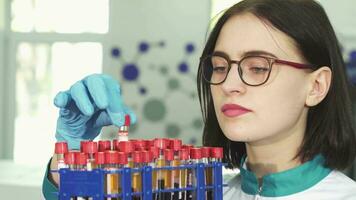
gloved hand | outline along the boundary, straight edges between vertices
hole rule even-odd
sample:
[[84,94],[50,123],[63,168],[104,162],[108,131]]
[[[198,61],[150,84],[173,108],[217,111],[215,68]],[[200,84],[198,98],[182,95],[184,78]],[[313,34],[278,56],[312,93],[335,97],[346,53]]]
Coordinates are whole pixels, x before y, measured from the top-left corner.
[[57,141],[67,141],[69,149],[79,149],[81,140],[92,140],[99,134],[103,126],[111,125],[122,126],[124,123],[126,113],[130,115],[131,121],[132,124],[136,122],[136,117],[132,110],[125,106],[121,98],[120,85],[110,76],[103,74],[94,74],[88,76],[72,85],[68,91],[60,92],[57,94],[54,100],[54,104],[60,109],[59,116],[57,121],[56,136]]

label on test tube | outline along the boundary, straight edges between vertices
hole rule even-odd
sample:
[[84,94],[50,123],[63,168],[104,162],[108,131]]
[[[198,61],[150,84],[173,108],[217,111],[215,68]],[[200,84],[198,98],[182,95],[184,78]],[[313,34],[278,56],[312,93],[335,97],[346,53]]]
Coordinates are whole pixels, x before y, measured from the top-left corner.
[[125,121],[123,126],[119,127],[118,136],[118,140],[121,141],[128,141],[128,134],[130,123],[130,117],[129,115],[125,115]]

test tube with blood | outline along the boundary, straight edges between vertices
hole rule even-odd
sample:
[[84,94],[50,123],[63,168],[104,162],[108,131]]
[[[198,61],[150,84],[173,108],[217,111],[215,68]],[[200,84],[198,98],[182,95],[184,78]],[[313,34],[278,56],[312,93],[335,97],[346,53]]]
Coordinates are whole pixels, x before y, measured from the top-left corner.
[[[166,165],[165,159],[164,156],[164,149],[166,149],[168,145],[168,141],[166,139],[158,138],[154,140],[154,144],[159,150],[159,155],[157,159],[156,158],[155,167],[158,168],[165,167]],[[160,170],[156,170],[156,180],[157,180],[155,184],[156,188],[154,189],[159,190],[165,189],[164,188],[165,184],[164,181],[164,177],[166,173],[166,170],[162,169],[158,169]],[[158,200],[164,200],[164,197],[162,193],[158,192],[157,194],[156,192],[155,199]]]
[[[76,170],[76,154],[80,153],[76,151],[68,151],[64,156],[66,165],[68,166],[70,170]],[[72,197],[69,199],[73,200],[77,200],[77,197]]]
[[[189,151],[186,147],[185,149],[181,149],[179,152],[179,158],[182,166],[189,164]],[[187,186],[187,178],[188,180],[187,171],[189,171],[185,168],[180,170],[180,177],[179,188],[186,188]],[[188,191],[184,190],[183,191],[179,193],[179,195],[178,199],[181,200],[186,200],[187,198],[187,192]]]
[[[152,159],[152,162],[148,165],[152,167],[152,169],[156,167],[157,160],[159,156],[159,148],[154,146],[151,146],[149,149],[150,154]],[[157,182],[158,182],[157,177],[157,170],[152,170],[152,187],[155,191],[156,190],[158,189]],[[153,193],[153,199],[155,199],[157,195],[157,193]]]
[[[119,192],[119,186],[120,182],[118,173],[119,172],[115,171],[119,169],[119,152],[115,151],[105,151],[105,170],[107,170],[112,172],[114,173],[110,173],[106,174],[106,178],[105,181],[106,185],[105,190],[106,190],[106,194],[113,195],[118,194]],[[106,199],[111,200],[117,200],[120,198],[116,197],[109,197]]]
[[[223,154],[223,148],[219,147],[210,147],[210,150],[209,163],[220,162],[222,162]],[[211,171],[207,172],[209,173],[209,176],[207,180],[207,186],[208,184],[212,185],[214,180],[214,177],[213,170],[211,167]],[[213,199],[213,193],[212,191],[208,191],[207,198],[209,199]]]
[[97,167],[97,168],[104,169],[105,167],[105,152],[100,151],[96,153],[95,154],[95,163]]
[[[168,169],[164,175],[164,188],[167,189],[174,189],[174,182],[173,171],[175,170],[169,169]],[[165,149],[164,152],[164,157],[166,164],[166,166],[173,166],[174,155],[174,151],[171,149]],[[174,192],[164,192],[163,194],[164,198],[162,199],[167,200],[172,200],[173,198]]]
[[[64,155],[68,152],[68,146],[66,142],[56,142],[55,145],[54,158],[57,162],[57,166],[56,170],[59,170],[63,168],[67,168],[67,164],[66,166]],[[58,179],[60,183],[60,178],[59,173],[53,173],[54,178],[58,178]]]
[[[212,167],[207,167],[208,163],[209,165],[210,155],[210,147],[201,147],[201,160],[205,165],[204,173],[205,175],[205,185],[210,186],[212,186],[212,175],[213,171]],[[211,189],[207,190],[206,191],[206,195],[207,199],[211,199],[212,191]]]
[[118,151],[126,153],[128,158],[128,165],[131,169],[132,168],[134,167],[132,157],[132,152],[134,151],[134,147],[132,142],[130,141],[118,141],[120,142],[116,143],[117,147],[115,148],[119,150]]
[[[75,158],[76,170],[81,171],[86,171],[87,165],[88,155],[86,153],[82,152],[79,152],[75,153]],[[85,197],[77,197],[77,200],[86,200],[91,199],[93,198]]]
[[65,153],[69,152],[68,151],[68,146],[66,142],[56,142],[55,145],[55,158],[57,162],[57,168],[58,170],[63,168],[67,168],[64,157]]
[[95,159],[94,154],[98,152],[98,146],[97,142],[89,141],[85,144],[85,149],[84,147],[83,151],[88,154],[87,165],[86,167],[88,171],[90,171],[96,168],[95,161]]
[[[132,188],[133,192],[142,192],[142,179],[141,172],[139,171],[134,171],[132,174]],[[132,151],[132,156],[135,170],[136,169],[141,169],[143,166],[143,156],[141,151],[134,151],[133,153]],[[132,199],[135,200],[141,200],[142,198],[142,196],[135,195]]]
[[[171,164],[172,167],[176,167],[180,166],[180,163],[179,152],[181,149],[182,145],[182,141],[179,139],[171,139],[170,144],[170,149],[172,149],[174,153],[174,158]],[[173,180],[174,188],[179,188],[180,180],[180,170],[176,169],[174,170],[172,170],[172,174]],[[178,200],[179,196],[179,192],[174,192],[173,197],[174,200]]]
[[[190,149],[190,163],[193,164],[197,164],[201,162],[202,155],[201,154],[201,148],[194,148],[194,147]],[[190,169],[189,171],[188,169],[188,186],[193,187],[191,186],[195,187],[197,186],[196,177],[196,173],[194,169]],[[193,191],[187,191],[188,195],[187,195],[189,200],[195,200],[196,198],[196,193]]]

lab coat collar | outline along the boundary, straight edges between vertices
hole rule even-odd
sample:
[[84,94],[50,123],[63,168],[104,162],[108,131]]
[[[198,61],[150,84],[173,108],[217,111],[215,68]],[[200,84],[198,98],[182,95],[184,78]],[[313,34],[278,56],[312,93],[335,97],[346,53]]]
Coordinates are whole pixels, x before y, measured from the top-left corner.
[[247,169],[246,162],[246,155],[242,159],[240,168],[241,176],[241,186],[243,191],[248,194],[253,195],[258,195],[269,197],[275,197],[288,195],[300,192],[305,190],[313,186],[327,176],[332,170],[324,166],[325,159],[322,155],[317,155],[311,160],[301,165],[291,169],[284,171],[276,173],[265,175],[262,179],[262,183],[263,184],[259,185],[256,175],[252,172]]

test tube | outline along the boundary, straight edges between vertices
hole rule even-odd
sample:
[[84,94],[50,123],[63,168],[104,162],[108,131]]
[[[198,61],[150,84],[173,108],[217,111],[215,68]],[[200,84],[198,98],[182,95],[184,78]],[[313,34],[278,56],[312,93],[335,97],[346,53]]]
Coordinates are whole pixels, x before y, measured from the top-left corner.
[[[142,192],[142,179],[141,172],[137,171],[139,172],[133,172],[132,175],[132,188],[133,192]],[[135,170],[136,169],[141,169],[143,166],[143,161],[142,152],[140,151],[134,151],[132,154],[132,156]],[[132,199],[135,200],[141,200],[142,198],[141,194],[140,196],[135,195]]]
[[[122,152],[118,152],[119,156],[119,168],[122,169],[124,168],[129,167],[128,159],[128,155],[126,153]],[[119,187],[118,189],[119,193],[122,193],[121,175],[122,174],[118,173]]]
[[[115,151],[106,151],[105,154],[105,169],[115,173],[112,173],[106,174],[106,181],[105,179],[106,187],[106,194],[114,195],[119,193],[119,186],[120,182],[117,170],[119,169],[119,152]],[[120,198],[114,197],[116,198],[110,197],[109,196],[108,200],[117,200]]]
[[86,167],[88,171],[90,171],[96,168],[95,161],[95,159],[94,154],[98,152],[98,146],[97,142],[89,141],[88,143],[87,141],[85,148],[84,147],[83,151],[88,154],[87,165]]
[[[174,182],[173,171],[175,170],[169,169],[167,170],[165,170],[164,179],[164,189],[173,189],[174,187]],[[166,164],[166,166],[173,166],[174,155],[174,151],[171,149],[165,149],[164,152],[164,156]],[[163,194],[164,200],[172,200],[173,198],[174,192],[164,192]]]
[[105,168],[104,164],[105,166],[105,152],[100,151],[100,152],[95,153],[95,163],[97,167],[98,168],[103,169]]
[[[87,162],[88,158],[88,155],[86,153],[82,152],[78,152],[75,154],[75,158],[76,170],[81,171],[86,171]],[[87,200],[90,198],[88,197],[79,197],[81,196],[77,197],[77,200]]]
[[[154,145],[159,149],[159,155],[157,159],[156,158],[155,166],[156,168],[160,168],[166,166],[166,164],[164,156],[164,149],[166,149],[168,145],[168,141],[165,139],[160,138],[156,138],[154,141]],[[154,189],[159,190],[165,189],[164,188],[165,184],[164,182],[164,178],[166,171],[167,170],[161,169],[160,169],[156,171],[156,180],[157,180],[155,184],[156,188]],[[159,191],[157,194],[156,192],[155,199],[158,200],[164,200],[164,196]]]
[[[190,149],[190,164],[191,164],[195,165],[201,162],[202,155],[201,154],[201,148],[194,148],[194,147]],[[190,169],[189,171],[188,169],[188,186],[192,187],[196,187],[197,186],[196,177],[196,173],[194,169]],[[196,198],[196,193],[193,191],[188,191],[187,194],[189,200],[195,200]]]
[[128,141],[128,134],[130,123],[130,117],[129,115],[125,115],[125,121],[123,126],[119,127],[118,136],[118,140],[121,141]]
[[[76,168],[76,154],[80,153],[76,151],[67,151],[69,152],[65,153],[64,158],[65,158],[65,162],[69,168],[71,170],[75,170]],[[77,200],[77,198],[76,197],[72,197],[69,199],[73,200]]]
[[128,165],[131,169],[132,168],[134,167],[132,157],[132,152],[134,151],[134,147],[132,142],[130,141],[118,141],[120,142],[116,143],[117,147],[116,148],[121,152],[123,152],[127,154],[128,160]]
[[[203,162],[205,166],[204,171],[204,176],[205,180],[204,181],[206,186],[211,186],[212,184],[212,174],[213,170],[212,167],[208,167],[207,165],[209,164],[210,156],[210,147],[201,147],[201,154],[202,160],[201,158],[202,164]],[[212,191],[211,189],[207,189],[205,194],[207,198],[207,199],[211,199]]]
[[[179,157],[181,166],[184,166],[188,164],[189,160],[189,151],[186,147],[185,149],[181,149],[179,152]],[[189,171],[185,168],[180,170],[180,177],[179,188],[186,188],[187,186],[188,173],[186,172]],[[184,190],[183,191],[179,193],[179,195],[178,199],[181,200],[186,200],[187,198],[187,192],[188,191]]]
[[111,144],[110,140],[102,140],[98,142],[98,151],[100,152],[104,152],[108,150],[111,150]]
[[[223,154],[223,148],[219,147],[210,147],[210,155],[209,162],[211,163],[218,162],[222,162]],[[214,181],[214,176],[213,169],[211,168],[207,168],[210,170],[206,173],[208,174],[207,179],[207,185],[212,185]],[[209,199],[213,199],[213,191],[209,190],[207,194],[207,198]]]
[[55,158],[57,162],[57,168],[58,170],[62,168],[67,168],[67,166],[65,162],[64,156],[68,151],[68,146],[66,142],[56,142],[55,145]]
[[[152,146],[149,149],[150,154],[152,159],[152,162],[148,164],[152,167],[152,169],[156,167],[157,160],[159,157],[159,151],[158,147]],[[158,189],[157,182],[158,182],[157,175],[158,171],[156,170],[152,170],[152,187],[155,191],[156,190]],[[153,193],[153,199],[156,199],[157,193]]]
[[[180,162],[179,153],[181,149],[182,145],[182,141],[179,139],[171,139],[170,146],[170,147],[174,152],[174,158],[172,162],[171,166],[176,167],[180,166]],[[179,188],[180,182],[180,170],[176,170],[178,169],[174,170],[173,169],[172,173],[174,188]],[[177,200],[179,199],[179,193],[181,192],[174,192],[173,195],[172,199]]]

